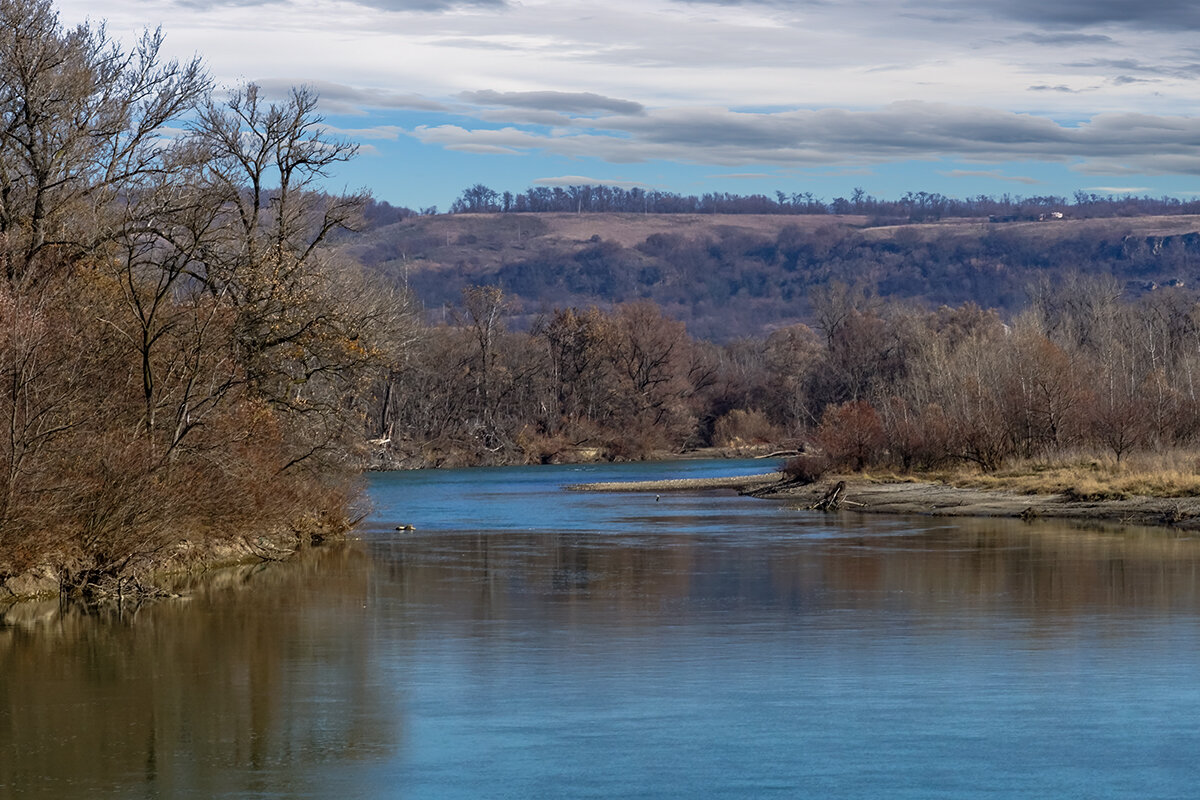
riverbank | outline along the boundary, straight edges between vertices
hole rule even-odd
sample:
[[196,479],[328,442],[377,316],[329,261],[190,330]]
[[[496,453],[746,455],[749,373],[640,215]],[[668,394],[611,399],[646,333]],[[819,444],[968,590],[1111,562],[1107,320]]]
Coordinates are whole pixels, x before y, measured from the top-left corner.
[[654,450],[637,457],[616,457],[601,447],[578,446],[564,449],[550,458],[534,458],[526,453],[488,453],[486,458],[464,452],[447,451],[415,452],[410,453],[382,448],[373,452],[361,466],[366,472],[384,472],[428,469],[547,465],[700,460],[713,459],[759,459],[784,458],[795,455],[798,451],[773,445],[762,444],[740,446],[691,448],[686,450]]
[[1038,518],[1111,522],[1120,524],[1169,526],[1189,530],[1200,530],[1200,496],[1170,497],[1136,496],[1089,499],[1070,491],[1040,494],[994,488],[961,487],[933,481],[907,480],[885,481],[853,476],[840,476],[805,485],[787,482],[781,473],[773,472],[760,475],[621,483],[580,484],[567,488],[577,491],[622,491],[655,492],[722,490],[785,501],[799,508],[806,508],[819,500],[841,479],[846,483],[840,511],[868,513],[907,514],[953,517],[1002,517],[1032,519]]
[[602,482],[577,484],[566,487],[572,491],[609,492],[619,491],[632,492],[653,492],[695,490],[730,489],[743,493],[750,493],[768,489],[782,482],[785,476],[777,471],[759,475],[657,480],[652,481]]
[[[75,593],[90,600],[173,595],[182,583],[199,575],[235,566],[285,560],[326,543],[344,540],[354,522],[313,516],[289,530],[260,535],[237,536],[215,541],[201,538],[181,541],[166,554],[157,554],[119,577],[112,577],[97,586],[73,587]],[[63,568],[47,563],[14,575],[0,577],[0,609],[10,604],[32,600],[59,598],[67,594],[62,583]]]

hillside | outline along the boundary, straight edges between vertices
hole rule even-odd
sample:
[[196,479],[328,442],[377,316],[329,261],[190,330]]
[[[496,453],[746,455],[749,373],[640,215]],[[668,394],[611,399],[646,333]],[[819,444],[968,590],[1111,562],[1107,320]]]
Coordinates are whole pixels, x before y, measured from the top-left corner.
[[693,335],[720,341],[758,333],[808,318],[810,292],[835,281],[860,285],[870,293],[927,306],[956,305],[968,300],[1010,312],[1024,305],[1027,287],[1039,280],[1073,272],[1113,274],[1133,296],[1163,285],[1190,285],[1200,280],[1200,216],[1158,216],[1006,222],[959,218],[932,223],[870,227],[866,217],[843,215],[753,215],[505,213],[416,216],[374,228],[342,243],[347,253],[414,291],[435,318],[459,303],[462,287],[474,284],[498,284],[510,299],[518,324],[556,307],[605,305],[639,299],[655,300],[671,316],[685,321]]

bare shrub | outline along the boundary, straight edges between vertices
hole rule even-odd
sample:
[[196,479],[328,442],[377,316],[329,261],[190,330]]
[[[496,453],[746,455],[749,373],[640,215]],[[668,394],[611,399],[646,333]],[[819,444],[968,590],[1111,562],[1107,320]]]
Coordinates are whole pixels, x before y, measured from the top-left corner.
[[886,439],[884,429],[878,414],[872,406],[864,401],[855,401],[827,408],[818,427],[816,439],[833,466],[860,470],[880,460]]
[[803,484],[811,484],[821,479],[830,470],[830,463],[828,457],[823,454],[815,453],[806,453],[794,457],[785,462],[781,470],[789,480]]
[[719,417],[714,424],[712,441],[714,445],[721,447],[740,447],[759,444],[768,444],[779,439],[779,431],[767,418],[763,411],[735,409]]
[[932,404],[914,412],[903,398],[891,397],[882,406],[881,420],[884,428],[887,453],[894,464],[904,470],[919,468],[932,468],[942,464],[950,458],[950,430],[940,406]]

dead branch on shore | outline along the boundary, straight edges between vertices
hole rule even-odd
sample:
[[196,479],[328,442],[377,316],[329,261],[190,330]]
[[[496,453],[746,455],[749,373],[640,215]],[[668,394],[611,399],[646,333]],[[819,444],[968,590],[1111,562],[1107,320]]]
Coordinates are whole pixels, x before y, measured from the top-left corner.
[[825,512],[834,511],[838,510],[845,501],[844,495],[846,488],[846,482],[843,480],[837,483],[823,495],[823,497],[808,507],[812,510],[817,510]]

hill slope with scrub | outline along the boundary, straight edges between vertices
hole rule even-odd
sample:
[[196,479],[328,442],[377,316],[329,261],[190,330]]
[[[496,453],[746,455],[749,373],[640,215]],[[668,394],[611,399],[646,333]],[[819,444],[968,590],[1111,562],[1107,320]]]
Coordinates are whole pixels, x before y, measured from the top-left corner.
[[698,337],[720,341],[766,332],[812,318],[812,294],[836,282],[860,287],[866,294],[931,308],[970,302],[1009,313],[1026,306],[1030,285],[1074,273],[1113,275],[1131,298],[1163,286],[1193,285],[1200,280],[1200,216],[1186,215],[992,222],[976,218],[879,226],[865,215],[554,213],[468,214],[409,216],[343,240],[342,247],[367,267],[412,290],[437,322],[459,301],[464,287],[487,284],[503,289],[515,319],[527,325],[550,309],[651,300]]

